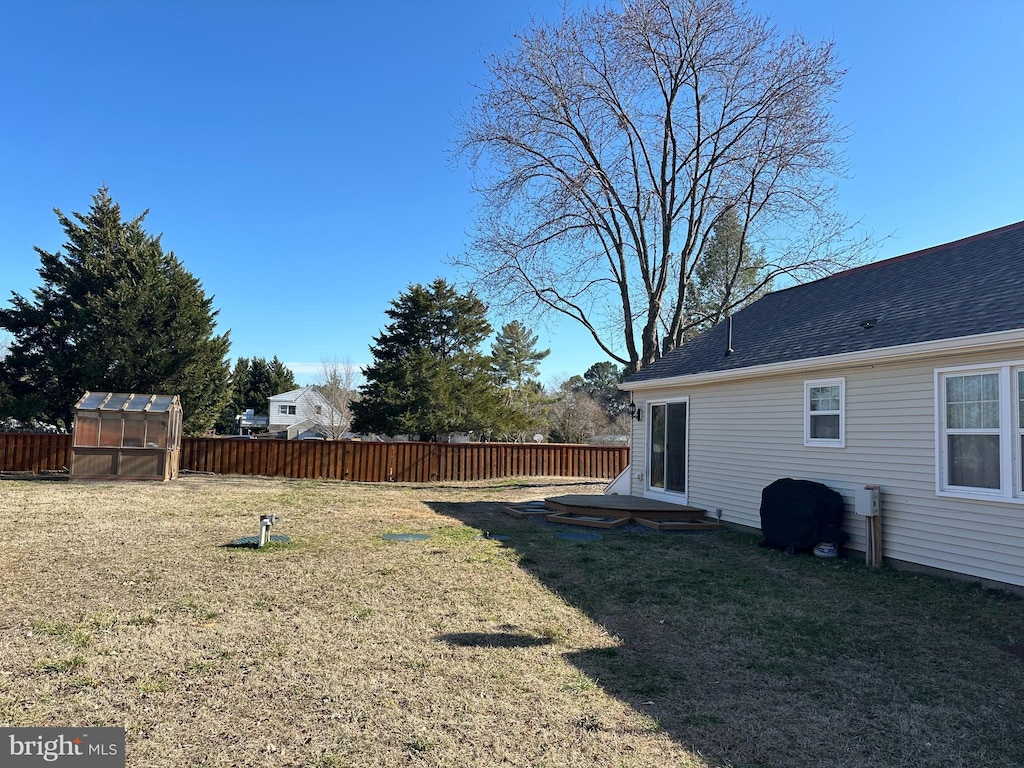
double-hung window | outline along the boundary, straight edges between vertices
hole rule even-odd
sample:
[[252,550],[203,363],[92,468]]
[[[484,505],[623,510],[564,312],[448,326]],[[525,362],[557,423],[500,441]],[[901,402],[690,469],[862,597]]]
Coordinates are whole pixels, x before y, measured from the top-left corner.
[[985,498],[1024,499],[1024,363],[940,370],[936,372],[937,438],[937,492],[943,495]]
[[804,415],[805,419],[804,444],[810,446],[845,447],[845,410],[844,406],[845,378],[813,380],[804,382]]

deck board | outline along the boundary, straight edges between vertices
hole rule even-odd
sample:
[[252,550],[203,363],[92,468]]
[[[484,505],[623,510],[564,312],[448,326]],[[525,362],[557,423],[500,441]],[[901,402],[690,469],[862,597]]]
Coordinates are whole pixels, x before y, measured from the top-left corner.
[[673,504],[659,500],[633,496],[611,495],[568,494],[544,499],[547,506],[565,512],[615,517],[631,517],[642,516],[650,519],[664,517],[672,519],[704,519],[707,515],[706,510],[678,504]]

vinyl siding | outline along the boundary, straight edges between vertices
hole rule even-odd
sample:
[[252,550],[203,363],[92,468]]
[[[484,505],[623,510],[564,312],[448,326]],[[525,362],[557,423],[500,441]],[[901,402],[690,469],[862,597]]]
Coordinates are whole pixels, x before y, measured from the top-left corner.
[[[275,397],[270,397],[268,406],[270,423],[277,425],[290,425],[295,424],[301,421],[305,418],[303,404],[299,401],[292,399],[275,399]],[[296,414],[283,414],[279,413],[281,405],[296,405]]]
[[[341,420],[340,414],[334,411],[334,420],[331,419],[332,406],[316,391],[305,387],[296,395],[285,397],[278,395],[273,396],[268,399],[268,407],[270,414],[270,423],[277,425],[285,425],[290,426],[307,420],[323,424],[338,424]],[[279,414],[280,405],[296,405],[296,414]],[[315,409],[317,405],[321,406],[321,415],[316,414]]]
[[[935,487],[935,368],[1024,359],[1024,348],[998,354],[942,357],[920,362],[845,369],[823,369],[760,379],[633,393],[638,406],[663,397],[689,397],[689,504],[710,510],[722,509],[723,520],[759,529],[760,490],[779,477],[790,477],[818,481],[842,493],[848,505],[844,528],[851,536],[850,548],[863,551],[865,523],[853,513],[853,493],[865,484],[879,485],[881,494],[884,557],[1024,587],[1024,504],[936,496]],[[845,448],[804,446],[803,384],[808,378],[845,377]],[[633,495],[644,495],[646,479],[646,419],[633,425]]]

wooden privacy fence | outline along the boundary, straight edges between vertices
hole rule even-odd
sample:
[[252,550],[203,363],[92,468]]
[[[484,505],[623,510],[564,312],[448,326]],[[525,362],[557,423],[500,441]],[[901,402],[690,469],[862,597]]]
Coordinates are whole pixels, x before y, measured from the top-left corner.
[[63,469],[70,467],[71,436],[64,434],[0,433],[0,471],[37,472]]
[[[180,467],[182,471],[367,482],[414,482],[482,480],[514,476],[557,476],[614,479],[629,462],[629,447],[551,444],[513,444],[491,443],[445,444],[410,442],[383,443],[350,441],[308,441],[183,438]],[[0,434],[0,471],[38,472],[69,466],[71,439],[69,435],[28,434]]]

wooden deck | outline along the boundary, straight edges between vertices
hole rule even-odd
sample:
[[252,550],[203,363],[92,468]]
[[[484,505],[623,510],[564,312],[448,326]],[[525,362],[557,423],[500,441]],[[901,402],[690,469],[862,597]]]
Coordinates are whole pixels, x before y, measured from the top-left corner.
[[667,514],[679,519],[704,519],[707,515],[706,510],[698,508],[668,503],[663,501],[634,496],[572,494],[546,498],[545,502],[547,506],[560,511],[581,514],[599,515],[607,517],[642,517],[647,518],[653,515]]
[[572,494],[546,498],[544,505],[556,513],[547,516],[548,521],[589,527],[614,528],[629,522],[633,522],[659,530],[722,530],[722,525],[717,521],[708,519],[707,512],[703,509],[635,496]]

